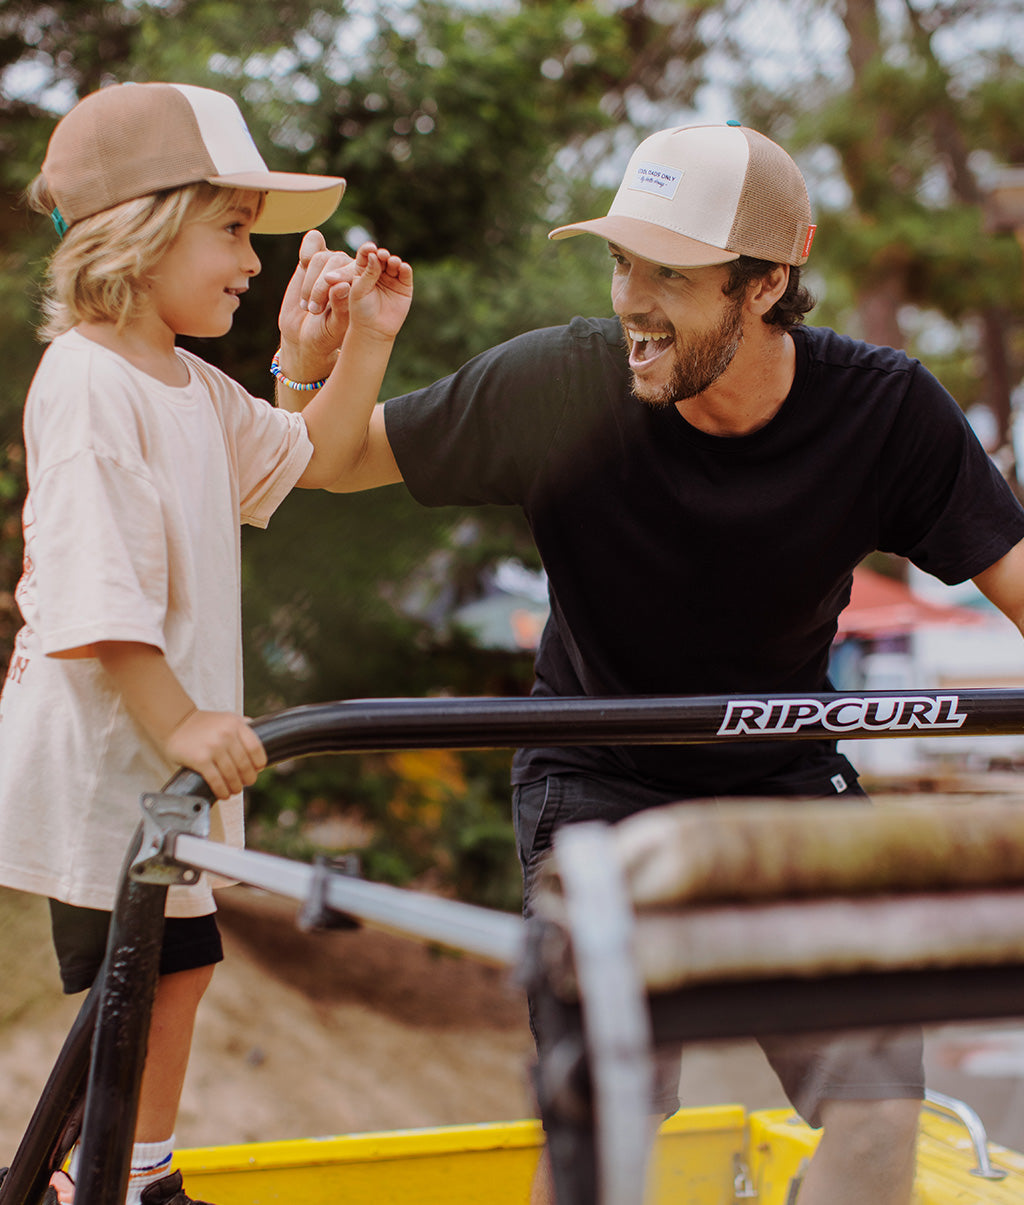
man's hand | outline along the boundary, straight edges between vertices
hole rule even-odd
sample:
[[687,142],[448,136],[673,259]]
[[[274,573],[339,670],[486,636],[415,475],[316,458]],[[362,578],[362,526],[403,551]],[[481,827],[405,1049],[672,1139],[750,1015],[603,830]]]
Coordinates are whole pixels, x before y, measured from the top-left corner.
[[348,291],[356,273],[355,260],[344,252],[329,252],[322,234],[312,229],[302,239],[297,267],[286,289],[279,315],[281,338],[281,367],[286,376],[297,381],[317,380],[328,376],[348,326]]

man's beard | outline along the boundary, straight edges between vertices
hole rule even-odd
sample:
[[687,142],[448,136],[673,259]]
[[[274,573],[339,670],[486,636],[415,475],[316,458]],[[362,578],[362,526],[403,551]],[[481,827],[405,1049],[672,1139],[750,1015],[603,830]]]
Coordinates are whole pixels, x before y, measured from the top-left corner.
[[[716,327],[704,333],[692,337],[682,349],[674,348],[675,361],[668,381],[663,385],[644,385],[633,373],[632,390],[635,397],[653,407],[671,405],[694,397],[702,393],[718,380],[730,365],[742,341],[743,299],[736,299],[729,306]],[[640,322],[624,322],[624,325],[643,326]]]

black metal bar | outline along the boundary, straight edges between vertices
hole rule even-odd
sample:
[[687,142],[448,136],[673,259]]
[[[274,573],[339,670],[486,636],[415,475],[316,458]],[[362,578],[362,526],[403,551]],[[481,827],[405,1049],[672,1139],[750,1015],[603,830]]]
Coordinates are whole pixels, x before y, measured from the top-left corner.
[[[503,748],[605,744],[662,744],[731,743],[755,740],[860,739],[895,737],[1004,735],[1024,732],[1024,690],[973,689],[765,695],[616,698],[487,698],[365,699],[297,707],[256,720],[254,727],[266,747],[270,764],[313,754],[421,748]],[[171,781],[184,793],[201,793],[201,779],[191,771],[183,771]]]
[[833,975],[811,978],[798,977],[703,984],[671,992],[651,994],[649,1001],[656,1042],[693,1042],[744,1037],[908,1025],[926,1025],[1024,1017],[1024,964]]
[[167,886],[136,883],[125,875],[113,915],[91,1056],[75,1193],[76,1205],[107,1205],[124,1200],[129,1176],[132,1146],[161,950]]

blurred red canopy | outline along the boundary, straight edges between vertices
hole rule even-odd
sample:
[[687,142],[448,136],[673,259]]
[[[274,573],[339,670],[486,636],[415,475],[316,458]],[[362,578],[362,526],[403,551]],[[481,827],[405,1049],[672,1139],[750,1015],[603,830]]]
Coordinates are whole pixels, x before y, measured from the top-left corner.
[[851,600],[839,617],[838,638],[849,636],[873,637],[906,632],[925,625],[944,624],[968,624],[984,622],[983,616],[967,607],[937,604],[913,592],[907,585],[862,566],[854,570]]

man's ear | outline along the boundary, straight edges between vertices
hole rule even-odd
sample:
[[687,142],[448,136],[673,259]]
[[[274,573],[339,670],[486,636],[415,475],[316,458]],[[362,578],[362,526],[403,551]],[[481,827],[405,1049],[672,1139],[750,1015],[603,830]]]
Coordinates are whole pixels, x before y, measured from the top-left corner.
[[790,272],[789,265],[777,264],[763,277],[750,285],[746,302],[751,308],[753,313],[759,316],[766,314],[782,297],[788,285]]

